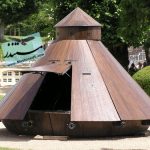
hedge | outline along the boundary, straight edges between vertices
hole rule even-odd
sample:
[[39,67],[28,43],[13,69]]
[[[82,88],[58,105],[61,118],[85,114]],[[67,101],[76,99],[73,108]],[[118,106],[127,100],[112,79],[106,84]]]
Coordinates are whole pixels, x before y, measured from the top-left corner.
[[148,67],[145,67],[134,74],[133,77],[134,80],[137,81],[137,82],[150,97],[150,66],[146,66]]

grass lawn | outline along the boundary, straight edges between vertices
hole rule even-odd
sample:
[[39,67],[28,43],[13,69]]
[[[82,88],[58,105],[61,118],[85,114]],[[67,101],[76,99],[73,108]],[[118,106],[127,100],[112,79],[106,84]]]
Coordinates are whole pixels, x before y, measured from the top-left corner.
[[0,100],[5,96],[0,95]]
[[18,150],[20,149],[16,149],[10,148],[0,147],[0,150]]

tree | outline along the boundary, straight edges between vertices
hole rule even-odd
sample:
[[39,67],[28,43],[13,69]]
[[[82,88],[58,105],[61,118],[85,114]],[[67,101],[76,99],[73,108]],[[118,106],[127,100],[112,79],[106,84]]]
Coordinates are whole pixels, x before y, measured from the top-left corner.
[[2,40],[4,35],[4,27],[5,25],[17,22],[21,20],[23,20],[27,17],[32,13],[37,11],[42,1],[38,0],[10,0],[12,1],[8,0],[1,0],[0,3],[0,40]]
[[149,38],[147,38],[147,39],[144,43],[145,52],[146,54],[147,64],[150,65],[150,31],[149,33]]
[[118,31],[119,34],[122,38],[129,46],[133,46],[136,47],[142,45],[144,45],[146,53],[148,63],[150,64],[149,47],[150,49],[150,37],[149,39],[150,33],[150,1],[144,0],[122,0],[120,4],[121,11],[120,16],[120,27]]
[[50,18],[49,14],[48,14],[51,9],[51,5],[47,2],[45,3],[43,3],[40,7],[38,13],[35,13],[31,15],[26,19],[22,21],[17,24],[21,29],[21,35],[25,35],[30,34],[36,32],[41,32],[39,33],[43,36],[47,36],[49,32],[50,32],[52,27],[51,26],[51,22],[52,18]]
[[52,18],[54,18],[54,23],[56,23],[62,19],[64,17],[72,10],[78,6],[94,18],[103,25],[102,30],[102,40],[111,52],[122,65],[125,69],[127,69],[128,63],[128,56],[127,45],[118,35],[119,22],[120,8],[119,9],[120,0],[100,0],[102,1],[96,0],[77,0],[79,1],[65,0],[61,1],[57,0],[53,0],[54,9],[53,10],[51,13],[52,14]]

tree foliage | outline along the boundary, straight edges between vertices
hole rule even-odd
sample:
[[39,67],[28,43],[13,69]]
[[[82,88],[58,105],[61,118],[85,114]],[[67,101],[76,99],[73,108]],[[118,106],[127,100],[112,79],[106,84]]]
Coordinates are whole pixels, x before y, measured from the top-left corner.
[[15,26],[18,26],[21,30],[21,35],[26,35],[30,34],[34,32],[40,32],[42,36],[47,36],[47,35],[51,30],[52,23],[51,22],[52,18],[50,18],[49,13],[50,8],[51,10],[51,5],[48,4],[50,3],[44,3],[39,9],[38,13],[34,13],[28,17],[29,18],[25,20],[20,22]]
[[121,11],[120,16],[120,26],[118,31],[119,35],[128,45],[136,47],[142,45],[144,45],[145,51],[146,53],[147,63],[150,64],[150,49],[149,51],[150,45],[150,1],[146,0],[121,0],[120,7]]
[[144,0],[122,0],[120,4],[121,11],[120,18],[121,18],[120,25],[120,35],[127,44],[128,42],[128,45],[137,46],[144,44],[144,43],[147,39],[149,37],[150,27],[150,1]]
[[6,25],[19,22],[20,21],[25,19],[26,18],[32,13],[36,12],[38,10],[38,6],[41,4],[42,0],[1,0],[0,3],[0,40],[1,42],[4,38],[4,31],[5,25]]
[[137,82],[144,90],[150,97],[150,66],[148,66],[139,71],[134,74],[133,77]]
[[5,24],[13,23],[17,21],[17,22],[21,20],[23,20],[30,14],[37,11],[38,10],[38,6],[42,3],[41,2],[40,0],[1,0],[0,3],[0,16],[1,22],[3,22]]

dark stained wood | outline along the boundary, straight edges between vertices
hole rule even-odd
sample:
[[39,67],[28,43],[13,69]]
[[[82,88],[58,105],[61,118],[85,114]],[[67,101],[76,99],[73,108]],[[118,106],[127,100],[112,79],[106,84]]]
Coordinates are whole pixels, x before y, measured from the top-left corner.
[[70,121],[70,116],[69,114],[71,113],[67,112],[69,113],[65,112],[67,113],[61,112],[52,112],[50,113],[49,113],[51,121],[52,128],[53,130],[53,134],[57,136],[57,135],[62,136],[68,135],[68,127],[67,125]]
[[[70,117],[70,113],[64,112],[50,112],[34,111],[30,111],[29,109],[29,111],[24,119],[25,120],[3,120],[3,122],[7,129],[12,132],[16,134],[27,135],[41,135],[54,136],[54,138],[56,138],[55,136],[59,136],[80,137],[101,137],[106,136],[127,135],[133,135],[143,133],[147,130],[148,126],[146,125],[142,125],[140,121],[126,121],[124,125],[125,126],[117,126],[113,124],[115,123],[110,121],[106,122],[88,121],[81,122],[83,121],[77,122],[73,122],[75,126],[73,129],[69,129]],[[52,118],[49,117],[51,116]],[[53,125],[53,130],[52,128]]]
[[77,8],[74,10],[67,16],[58,23],[55,25],[56,29],[56,35],[57,39],[61,40],[68,39],[83,39],[96,40],[100,40],[101,38],[101,25],[91,17],[79,8]]
[[27,114],[29,118],[29,120],[33,121],[32,133],[34,134],[39,133],[41,135],[53,135],[53,131],[50,118],[49,113],[50,112],[31,111],[32,110],[28,111],[28,114]]
[[3,120],[3,122],[6,127],[9,131],[14,132],[18,134],[33,135],[37,135],[35,134],[42,135],[53,135],[53,131],[51,125],[49,117],[49,113],[47,112],[33,111],[29,111],[26,115],[24,119],[22,120]]
[[3,119],[23,119],[31,104],[36,94],[37,93],[40,86],[44,78],[45,77],[38,74],[30,74],[32,73],[25,75],[21,78],[19,82],[15,87],[11,89],[10,93],[4,97],[3,101],[0,104],[0,118]]
[[70,41],[68,40],[61,40],[63,41],[58,41],[54,43],[55,46],[51,49],[49,51],[47,56],[49,61],[49,62],[55,60],[53,61],[58,61],[60,63],[64,62],[65,59],[68,53],[69,48],[68,50],[68,48],[70,44]]
[[106,137],[110,136],[127,135],[134,135],[143,133],[147,130],[148,126],[142,126],[140,121],[126,121],[124,126],[115,126],[114,127],[113,122],[80,122],[80,124],[82,124],[83,133],[83,137],[93,137],[108,136]]
[[116,110],[113,104],[106,87],[101,76],[94,59],[93,58],[90,50],[86,41],[84,40],[82,41],[78,40],[73,48],[78,54],[78,60],[72,63],[72,88],[71,109],[71,121],[118,121],[120,120]]
[[104,46],[101,42],[92,41],[88,41],[90,48],[99,69],[99,72],[101,72],[104,81],[110,94],[112,99],[122,121],[123,120],[145,120],[150,119],[150,99],[146,94],[140,87],[129,75],[115,59],[110,53]]
[[101,27],[59,27],[61,28],[56,28],[56,38],[60,40],[68,39],[72,40],[70,39],[75,39],[80,40],[78,39],[82,40],[80,39],[96,40],[100,40],[101,38]]
[[[83,129],[83,136],[86,137],[98,137],[99,135],[103,136],[107,135],[111,135],[112,131],[112,127],[114,130],[114,127],[113,127],[111,122],[100,122],[94,121],[96,122],[80,122],[81,125],[82,123]],[[116,134],[118,133],[117,131]]]
[[99,23],[86,13],[78,7],[75,9],[69,14],[54,26],[56,27],[60,27],[73,26],[101,26],[101,24]]
[[32,72],[36,73],[41,72],[50,72],[58,74],[64,74],[65,73],[70,69],[71,65],[69,64],[64,64],[66,63],[62,64],[59,64],[55,63],[53,64],[46,65],[35,67],[34,67],[26,69],[18,68],[14,69],[15,71],[19,71],[23,73],[28,73]]

